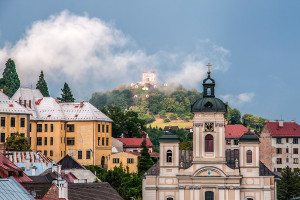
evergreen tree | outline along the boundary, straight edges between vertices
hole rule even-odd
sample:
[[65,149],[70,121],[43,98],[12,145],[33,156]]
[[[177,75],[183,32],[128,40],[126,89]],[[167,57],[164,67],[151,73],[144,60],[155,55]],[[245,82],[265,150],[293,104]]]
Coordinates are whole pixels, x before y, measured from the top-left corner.
[[299,191],[300,185],[300,179],[299,174],[293,171],[292,170],[292,169],[287,166],[285,169],[283,169],[281,174],[282,176],[279,182],[278,183],[277,188],[278,200],[288,200],[293,198],[294,197],[299,197],[300,195],[300,189]]
[[61,98],[58,97],[58,99],[62,102],[74,102],[75,100],[72,93],[70,88],[68,84],[65,81],[63,89],[60,90],[62,91]]
[[149,154],[148,149],[146,145],[146,139],[144,139],[142,143],[142,147],[141,156],[139,157],[138,168],[140,174],[143,175],[153,164],[153,162]]
[[50,96],[49,93],[47,84],[44,78],[44,74],[42,70],[39,76],[39,79],[36,85],[36,89],[39,89],[40,91],[44,97],[48,97]]
[[20,81],[17,73],[16,68],[14,61],[10,58],[6,61],[4,72],[3,71],[3,76],[0,80],[0,86],[3,90],[6,95],[10,97],[12,97],[15,92],[17,91],[20,86]]

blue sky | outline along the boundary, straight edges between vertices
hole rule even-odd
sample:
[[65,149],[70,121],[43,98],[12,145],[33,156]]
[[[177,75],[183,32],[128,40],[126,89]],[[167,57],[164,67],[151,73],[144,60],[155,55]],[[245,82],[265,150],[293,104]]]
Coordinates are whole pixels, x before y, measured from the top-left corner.
[[[277,0],[267,1],[216,1],[212,0],[202,1],[181,1],[177,0],[163,1],[101,1],[97,0],[81,1],[60,1],[42,0],[11,1],[0,0],[0,61],[2,69],[7,56],[16,57],[18,69],[24,85],[33,85],[40,68],[48,72],[48,81],[51,92],[54,96],[59,94],[64,79],[71,83],[71,87],[78,99],[88,99],[93,91],[102,91],[116,86],[122,82],[138,81],[141,70],[153,68],[157,70],[161,81],[172,81],[176,79],[184,85],[201,89],[200,81],[203,77],[204,63],[210,60],[215,68],[213,75],[217,82],[217,95],[229,101],[231,105],[237,107],[244,113],[251,113],[263,116],[272,120],[276,119],[295,120],[300,121],[300,94],[299,89],[300,81],[299,77],[300,71],[298,59],[300,51],[300,2],[296,0],[282,1]],[[51,37],[48,42],[45,33],[50,32],[55,36],[57,30],[65,31],[66,45],[59,49],[59,54],[57,54],[57,46],[64,42],[64,38],[57,41]],[[78,57],[87,58],[81,55],[90,50],[95,51],[95,60],[85,68]],[[88,43],[76,41],[76,26],[82,26],[87,29],[98,28],[91,32],[78,31],[82,33]],[[61,22],[71,25],[51,32],[52,26]],[[96,46],[96,51],[93,43],[99,43],[109,38],[108,46]],[[44,55],[39,55],[41,50],[34,47],[44,42]],[[110,65],[117,66],[110,71],[101,67]],[[86,69],[95,71],[95,77],[88,73]],[[64,61],[60,60],[69,56],[77,57]],[[41,33],[44,37],[33,38]],[[113,76],[102,75],[112,72]],[[108,34],[115,35],[111,40]],[[187,74],[184,78],[178,74]],[[94,37],[98,32],[101,37]],[[28,58],[29,51],[33,58]],[[57,65],[56,69],[49,65]],[[69,53],[70,48],[75,48]],[[117,61],[125,64],[120,65]],[[73,34],[71,38],[67,36]]]

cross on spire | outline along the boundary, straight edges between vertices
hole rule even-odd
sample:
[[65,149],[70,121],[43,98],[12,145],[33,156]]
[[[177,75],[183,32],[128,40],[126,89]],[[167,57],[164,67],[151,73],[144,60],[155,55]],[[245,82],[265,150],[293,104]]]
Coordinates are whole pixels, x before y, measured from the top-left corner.
[[208,67],[208,73],[212,72],[211,71],[212,66],[209,62],[206,66]]

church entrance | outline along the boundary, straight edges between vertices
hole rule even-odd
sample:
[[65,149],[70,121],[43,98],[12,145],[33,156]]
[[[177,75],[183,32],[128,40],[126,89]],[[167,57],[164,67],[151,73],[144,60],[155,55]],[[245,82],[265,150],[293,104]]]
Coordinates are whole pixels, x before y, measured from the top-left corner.
[[214,193],[211,191],[206,191],[205,194],[205,200],[214,200]]

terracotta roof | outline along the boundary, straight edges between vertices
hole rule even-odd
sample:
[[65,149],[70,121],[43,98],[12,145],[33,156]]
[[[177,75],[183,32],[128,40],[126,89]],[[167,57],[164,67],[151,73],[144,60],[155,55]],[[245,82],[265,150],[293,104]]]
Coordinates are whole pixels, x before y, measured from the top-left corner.
[[[144,139],[145,138],[115,138],[122,142],[124,147],[126,148],[130,147],[137,148],[141,147],[142,143]],[[146,145],[149,149],[149,147],[153,147],[153,145],[150,139],[148,138],[146,138]]]
[[237,139],[241,137],[244,133],[248,132],[248,127],[247,129],[244,125],[238,124],[236,125],[226,125],[225,128],[225,138],[235,138]]
[[68,186],[68,199],[71,200],[80,200],[88,198],[90,200],[123,200],[123,198],[119,195],[115,189],[110,186],[107,182],[101,182],[97,183],[69,183]]
[[295,122],[291,121],[293,122],[283,122],[283,126],[279,126],[279,122],[267,122],[265,126],[270,133],[272,137],[300,137],[300,125]]

